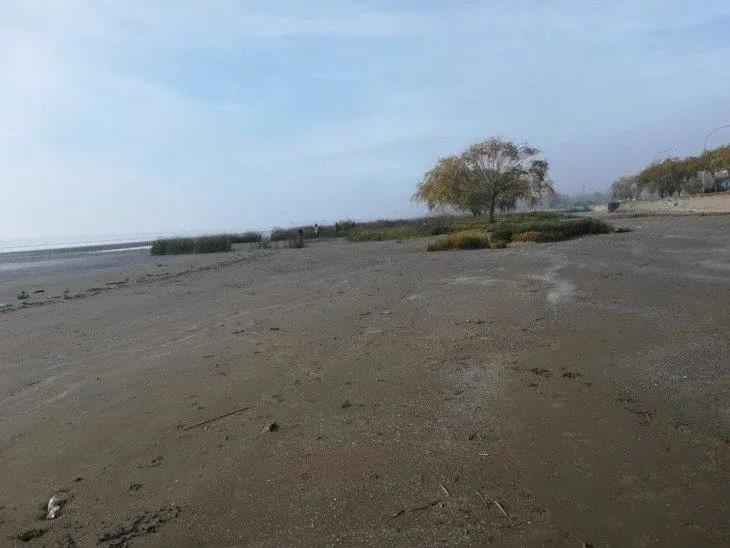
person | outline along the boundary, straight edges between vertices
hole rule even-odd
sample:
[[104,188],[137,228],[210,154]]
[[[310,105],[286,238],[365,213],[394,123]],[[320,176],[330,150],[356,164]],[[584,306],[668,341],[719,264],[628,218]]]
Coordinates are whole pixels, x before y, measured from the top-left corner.
[[334,228],[335,237],[338,237],[339,235],[339,223],[335,223]]
[[299,227],[298,230],[299,246],[302,247],[304,246],[304,237],[303,228]]
[[319,237],[319,227],[317,223],[316,224],[315,222],[313,232],[314,232],[314,236],[318,241]]

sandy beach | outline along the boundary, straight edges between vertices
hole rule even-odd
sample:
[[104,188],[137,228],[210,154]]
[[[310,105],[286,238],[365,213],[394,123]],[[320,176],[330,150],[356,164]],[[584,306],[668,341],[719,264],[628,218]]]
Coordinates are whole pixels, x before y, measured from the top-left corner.
[[[152,257],[143,248],[70,258],[64,265],[0,272],[0,300],[13,305],[0,312],[0,544],[44,546],[359,544],[496,544],[590,546],[693,546],[730,544],[730,376],[728,331],[730,308],[730,216],[630,218],[612,221],[633,231],[548,244],[513,245],[504,250],[425,253],[425,240],[378,243],[322,243],[305,249],[258,250],[206,256]],[[60,494],[60,516],[41,520],[50,496]],[[21,289],[32,294],[24,305],[13,298]]]

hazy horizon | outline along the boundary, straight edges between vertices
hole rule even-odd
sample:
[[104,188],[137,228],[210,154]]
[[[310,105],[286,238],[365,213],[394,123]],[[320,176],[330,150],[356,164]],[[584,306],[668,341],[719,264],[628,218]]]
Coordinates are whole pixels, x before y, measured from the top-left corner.
[[[236,2],[69,0],[0,1],[0,69],[5,77],[0,92],[0,186],[7,205],[0,219],[0,239],[259,229],[349,218],[405,217],[426,212],[409,201],[418,181],[440,156],[458,152],[471,141],[498,135],[540,147],[552,165],[551,174],[560,193],[605,190],[617,177],[638,171],[663,150],[677,147],[676,156],[700,153],[708,130],[730,122],[730,4],[724,0],[691,1],[539,2],[413,1]],[[730,131],[715,133],[709,146],[730,141]]]

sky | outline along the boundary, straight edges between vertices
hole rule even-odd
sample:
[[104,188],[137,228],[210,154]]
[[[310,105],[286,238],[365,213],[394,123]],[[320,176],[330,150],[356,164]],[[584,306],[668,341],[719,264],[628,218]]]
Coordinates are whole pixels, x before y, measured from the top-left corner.
[[[618,177],[639,170],[663,150],[677,147],[676,155],[699,153],[708,130],[730,122],[730,3],[726,0],[484,0],[324,0],[312,1],[180,0],[0,0],[0,238],[10,238],[258,229],[334,220],[413,216],[426,211],[409,201],[420,179],[440,156],[456,153],[475,140],[495,135],[535,145],[545,152],[557,190],[567,193],[605,189]],[[714,134],[710,146],[730,142],[730,130]]]

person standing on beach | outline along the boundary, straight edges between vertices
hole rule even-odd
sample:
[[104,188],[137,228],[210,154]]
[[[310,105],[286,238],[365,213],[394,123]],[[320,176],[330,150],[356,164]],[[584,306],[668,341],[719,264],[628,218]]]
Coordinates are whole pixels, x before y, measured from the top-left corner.
[[313,228],[314,236],[318,241],[319,239],[319,227],[317,223],[315,223]]

